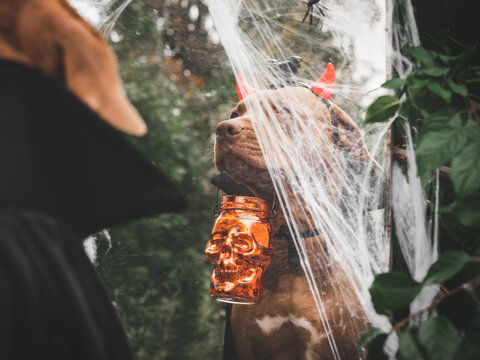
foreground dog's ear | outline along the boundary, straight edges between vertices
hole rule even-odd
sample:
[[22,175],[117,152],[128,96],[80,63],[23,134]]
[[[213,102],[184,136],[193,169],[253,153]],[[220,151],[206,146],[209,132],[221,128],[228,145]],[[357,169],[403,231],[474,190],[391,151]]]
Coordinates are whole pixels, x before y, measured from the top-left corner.
[[360,130],[354,121],[342,110],[337,105],[331,104],[338,123],[339,138],[344,148],[352,158],[365,162],[371,162],[373,169],[381,171],[381,167],[373,158],[369,153]]
[[118,75],[117,63],[115,56],[107,44],[91,25],[86,22],[65,0],[32,0],[31,4],[25,5],[22,9],[17,29],[20,34],[21,47],[23,51],[31,61],[32,66],[38,67],[51,76],[62,82],[93,110],[99,114],[109,124],[128,133],[139,136],[146,132],[146,126],[143,120],[128,100],[124,92],[123,87]]
[[[10,44],[4,40],[5,39],[0,38],[0,59],[7,59],[13,61],[19,62],[31,66],[31,61],[23,54]],[[0,33],[0,36],[4,35]],[[0,11],[2,11],[1,7]],[[1,18],[0,21],[2,20]]]

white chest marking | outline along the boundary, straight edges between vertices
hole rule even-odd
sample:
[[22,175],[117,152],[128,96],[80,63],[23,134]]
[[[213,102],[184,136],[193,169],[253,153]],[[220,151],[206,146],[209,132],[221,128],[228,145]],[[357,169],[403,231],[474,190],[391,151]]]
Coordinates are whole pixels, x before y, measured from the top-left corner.
[[318,344],[326,337],[325,334],[320,334],[317,330],[313,325],[313,324],[303,317],[287,316],[269,316],[267,315],[260,319],[256,319],[257,324],[265,335],[268,335],[278,330],[285,324],[289,322],[295,326],[304,329],[310,333],[310,341],[306,344],[306,348],[305,352],[304,359],[310,360],[315,358],[315,353],[313,349],[313,345]]
[[283,324],[287,323],[290,319],[289,317],[276,316],[272,317],[267,315],[268,316],[265,316],[261,319],[256,319],[257,324],[265,335],[268,335],[277,330],[281,328]]
[[306,330],[310,333],[310,341],[312,345],[315,344],[322,342],[320,341],[326,336],[323,334],[319,334],[317,330],[312,324],[312,323],[306,320],[305,318],[301,317],[297,317],[291,316],[290,321],[296,326],[300,328],[302,328]]

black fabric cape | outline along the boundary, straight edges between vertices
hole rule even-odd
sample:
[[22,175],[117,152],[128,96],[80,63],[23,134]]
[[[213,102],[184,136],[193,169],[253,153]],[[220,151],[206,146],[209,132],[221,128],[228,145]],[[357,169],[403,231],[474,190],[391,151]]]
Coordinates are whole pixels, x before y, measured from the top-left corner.
[[139,217],[180,210],[185,207],[185,200],[178,190],[151,162],[137,151],[115,130],[108,125],[63,86],[55,82],[41,72],[15,62],[0,60],[0,359],[10,360],[25,359],[48,360],[113,360],[134,359],[124,330],[108,297],[83,249],[81,240],[98,230]]

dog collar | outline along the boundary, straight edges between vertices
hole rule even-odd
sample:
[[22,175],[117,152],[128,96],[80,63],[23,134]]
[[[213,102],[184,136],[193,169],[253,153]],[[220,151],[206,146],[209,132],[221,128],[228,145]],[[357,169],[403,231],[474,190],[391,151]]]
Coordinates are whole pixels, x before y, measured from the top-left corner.
[[[289,265],[293,268],[297,268],[300,264],[300,257],[298,252],[295,246],[294,241],[289,230],[287,225],[281,225],[279,229],[275,235],[275,237],[282,238],[287,240],[288,248],[288,259]],[[309,238],[320,235],[321,231],[318,229],[310,229],[300,233],[300,238],[304,239]]]

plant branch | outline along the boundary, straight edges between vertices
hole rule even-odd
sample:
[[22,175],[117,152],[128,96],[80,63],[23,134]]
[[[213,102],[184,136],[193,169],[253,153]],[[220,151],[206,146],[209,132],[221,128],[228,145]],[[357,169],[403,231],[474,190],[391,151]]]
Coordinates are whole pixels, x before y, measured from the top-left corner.
[[397,332],[407,324],[413,319],[417,317],[426,311],[430,311],[437,305],[446,298],[471,287],[474,287],[480,284],[480,275],[479,275],[467,282],[466,282],[451,290],[447,292],[442,293],[434,299],[430,305],[425,308],[418,311],[403,319],[395,325],[393,329],[388,333],[392,333],[393,331]]
[[469,103],[472,109],[472,111],[478,125],[480,126],[480,118],[477,111],[477,106],[473,100],[468,95],[464,97],[466,98],[466,99]]

